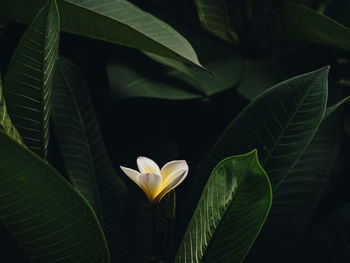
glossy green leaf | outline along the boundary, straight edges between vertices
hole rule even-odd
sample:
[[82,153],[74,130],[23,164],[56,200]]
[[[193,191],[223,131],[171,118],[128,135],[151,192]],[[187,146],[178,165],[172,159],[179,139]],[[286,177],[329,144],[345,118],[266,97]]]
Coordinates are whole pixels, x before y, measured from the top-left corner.
[[262,257],[274,258],[274,262],[283,262],[293,253],[295,244],[299,243],[305,235],[311,223],[312,219],[318,211],[321,202],[324,198],[334,171],[335,164],[339,155],[341,143],[341,135],[343,131],[343,127],[342,114],[338,113],[328,118],[323,122],[306,150],[292,170],[287,175],[279,187],[274,193],[274,201],[268,218],[261,233],[248,257],[248,262],[255,262]]
[[193,180],[191,191],[191,199],[183,208],[188,212],[183,212],[182,224],[188,221],[188,215],[194,206],[194,202],[199,199],[200,191],[209,177],[209,173],[218,161],[233,154],[241,154],[252,149],[257,149],[262,166],[269,175],[273,189],[276,190],[287,174],[291,170],[305,150],[316,132],[323,118],[326,107],[328,87],[327,77],[329,66],[318,70],[289,79],[270,88],[257,97],[246,107],[240,113],[227,127],[215,143],[207,158],[199,169],[198,175]]
[[29,26],[25,32],[17,46],[6,73],[4,80],[4,94],[6,101],[9,114],[12,120],[22,137],[24,142],[30,149],[41,157],[46,158],[49,136],[49,117],[51,89],[56,59],[58,54],[59,32],[59,17],[55,0],[48,0]]
[[327,79],[329,67],[325,67],[318,70],[295,77],[280,83],[272,87],[264,92],[251,102],[228,126],[217,141],[212,149],[204,166],[213,166],[217,160],[231,154],[238,154],[253,148],[258,150],[262,165],[269,174],[272,186],[275,190],[289,171],[295,164],[307,147],[318,128],[324,115],[327,101],[328,83]]
[[52,120],[55,134],[68,178],[72,183],[86,198],[94,209],[100,220],[106,235],[111,252],[112,259],[120,248],[120,227],[122,227],[121,214],[128,200],[128,191],[121,178],[117,175],[107,154],[89,93],[86,81],[76,66],[67,59],[60,57],[58,63],[56,73],[54,79],[54,84],[52,104]]
[[19,143],[23,145],[23,142],[21,137],[16,128],[13,124],[9,115],[8,114],[5,100],[3,94],[2,82],[0,78],[0,129],[1,129],[11,138]]
[[200,92],[195,89],[184,88],[172,83],[167,83],[160,80],[150,78],[142,72],[137,70],[126,64],[114,62],[107,65],[107,73],[109,80],[109,85],[112,93],[115,98],[120,99],[135,97],[144,97],[160,99],[182,100],[199,98],[204,96]]
[[225,262],[236,263],[242,262],[259,233],[261,228],[265,221],[271,205],[272,199],[272,191],[269,179],[259,163],[256,150],[247,154],[230,157],[225,159],[219,163],[213,171],[202,193],[201,197],[187,229],[174,261],[175,263],[182,262],[208,262],[212,263],[216,262],[225,263]]
[[91,207],[81,195],[53,168],[46,162],[11,139],[1,131],[0,134],[0,219],[6,225],[28,257],[33,263],[52,262],[110,262],[108,248],[100,225]]
[[[174,29],[167,24],[129,2],[125,0],[90,0],[86,1],[74,0],[57,0],[61,18],[61,27],[63,31],[111,42],[168,57],[184,61],[195,65],[201,67],[196,54],[189,42]],[[28,22],[38,9],[38,3],[43,3],[43,0],[28,0],[24,2],[19,0],[5,0],[0,6],[0,14],[19,22]]]
[[239,39],[238,35],[234,31],[230,22],[230,1],[222,0],[223,1],[207,0],[195,0],[195,2],[199,18],[203,26],[210,32],[221,39],[226,40],[224,41],[230,42],[237,43]]
[[293,4],[287,4],[284,8],[281,17],[281,26],[280,33],[282,38],[288,40],[301,41],[335,47],[346,51],[350,51],[350,29],[326,16],[304,6]]

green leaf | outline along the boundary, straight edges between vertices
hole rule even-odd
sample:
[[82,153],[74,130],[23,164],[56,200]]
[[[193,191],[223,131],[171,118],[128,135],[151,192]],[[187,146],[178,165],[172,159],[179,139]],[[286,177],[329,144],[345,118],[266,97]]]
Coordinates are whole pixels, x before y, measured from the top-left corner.
[[350,96],[349,96],[345,98],[331,106],[327,107],[324,117],[325,120],[328,117],[335,111],[345,103],[349,101],[350,101]]
[[228,58],[224,60],[218,60],[207,62],[205,63],[205,67],[213,71],[214,75],[210,75],[203,71],[195,68],[190,69],[191,73],[191,76],[183,74],[178,71],[169,71],[167,75],[177,78],[191,85],[206,95],[204,96],[211,96],[223,91],[227,90],[233,87],[239,83],[241,79],[243,72],[243,60],[241,56],[238,55],[231,58]]
[[116,173],[108,156],[103,141],[85,79],[77,67],[67,59],[60,57],[57,66],[54,82],[52,105],[52,119],[55,135],[67,175],[74,186],[81,192],[91,205],[100,219],[101,223],[106,235],[111,252],[112,259],[120,248],[118,242],[120,242],[120,227],[122,227],[121,217],[121,213],[124,208],[128,199],[128,192],[126,187],[120,178]]
[[272,202],[272,191],[269,179],[259,163],[256,150],[247,154],[230,157],[225,159],[219,163],[213,171],[204,189],[199,202],[187,229],[174,261],[175,262],[208,262],[212,263],[217,262],[233,262],[237,263],[242,262],[259,233],[261,228],[265,221]]
[[274,201],[268,218],[261,233],[248,257],[248,262],[255,262],[262,257],[274,258],[274,262],[284,262],[290,255],[294,253],[294,246],[299,243],[305,235],[310,226],[311,221],[320,207],[321,202],[324,198],[330,182],[331,177],[334,173],[334,168],[339,154],[341,143],[341,135],[343,131],[343,127],[342,114],[335,114],[323,122],[306,150],[297,163],[282,182],[280,186],[274,193]]
[[[197,56],[190,43],[174,29],[167,24],[129,2],[124,0],[91,0],[87,1],[73,0],[57,0],[61,16],[61,30],[71,33],[111,42],[168,57],[184,61],[202,68],[199,62]],[[28,22],[38,9],[38,2],[42,3],[45,1],[29,0],[24,2],[19,0],[5,0],[0,6],[0,14],[18,22]]]
[[181,224],[186,224],[190,211],[193,211],[194,204],[199,198],[201,190],[209,177],[209,172],[219,160],[231,155],[241,154],[252,149],[258,149],[262,166],[269,175],[273,190],[275,191],[306,149],[317,130],[323,118],[326,108],[328,85],[327,78],[329,67],[325,67],[318,70],[295,77],[280,83],[267,90],[257,97],[245,108],[239,114],[227,127],[215,143],[207,158],[203,163],[193,181],[191,189],[191,199],[185,205]]
[[282,38],[288,40],[301,41],[334,47],[347,51],[350,51],[350,29],[326,16],[304,6],[293,4],[287,4],[282,11],[281,20],[281,28],[280,33]]
[[189,67],[182,62],[163,57],[147,54],[152,59],[168,67],[155,76],[142,71],[142,69],[137,69],[136,65],[118,62],[113,62],[107,65],[107,72],[111,91],[114,97],[118,99],[123,99],[131,97],[145,97],[163,99],[181,100],[201,98],[213,95],[233,87],[238,84],[241,78],[243,70],[242,66],[243,62],[242,57],[237,54],[225,60],[221,60],[205,63],[206,67],[212,69],[215,75],[211,75],[197,68]]
[[23,142],[21,137],[16,128],[13,124],[9,115],[8,114],[5,100],[3,95],[1,77],[0,80],[0,129],[4,131],[8,136],[19,143],[23,145]]
[[107,65],[107,73],[109,80],[109,85],[113,96],[118,99],[122,99],[134,97],[145,97],[161,99],[182,100],[200,98],[204,96],[199,91],[182,88],[173,83],[167,83],[157,79],[153,79],[140,71],[126,64],[114,62]]
[[0,133],[0,218],[10,231],[26,254],[32,263],[53,262],[110,262],[108,248],[102,231],[98,221],[92,209],[81,195],[53,168],[46,162],[11,139],[1,131]]
[[46,159],[49,136],[49,115],[52,79],[53,79],[55,64],[58,53],[59,31],[59,17],[55,0],[48,0],[29,26],[25,32],[16,48],[6,73],[4,81],[4,95],[6,99],[8,111],[14,124],[21,135],[25,144],[34,152],[40,156]]
[[237,43],[239,39],[238,35],[233,31],[230,21],[230,5],[229,1],[224,0],[220,1],[212,0],[195,0],[195,2],[199,18],[203,26],[210,32],[216,36],[228,42]]
[[260,158],[262,165],[269,175],[273,189],[277,189],[284,177],[295,164],[307,147],[318,128],[321,122],[325,112],[327,100],[328,83],[327,79],[329,67],[325,67],[318,70],[295,77],[280,83],[272,87],[264,92],[255,99],[244,109],[240,113],[228,126],[215,143],[204,165],[208,167],[214,166],[218,159],[221,159],[231,154],[240,154],[245,151],[256,148],[259,152]]

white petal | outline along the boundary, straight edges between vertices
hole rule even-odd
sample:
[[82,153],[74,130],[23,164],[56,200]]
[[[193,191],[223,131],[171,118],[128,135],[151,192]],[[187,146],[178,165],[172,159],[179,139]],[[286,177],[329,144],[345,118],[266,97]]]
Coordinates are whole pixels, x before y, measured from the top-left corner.
[[163,180],[163,184],[167,177],[176,171],[183,170],[181,171],[186,171],[186,175],[185,176],[187,175],[189,169],[187,164],[185,160],[177,160],[166,163],[164,166],[163,166],[160,172],[160,173],[162,176]]
[[120,167],[127,176],[137,184],[139,185],[138,180],[139,182],[138,176],[139,178],[140,174],[138,171],[125,167],[121,166]]
[[162,179],[161,175],[157,174],[148,173],[144,174],[141,174],[139,177],[139,184],[140,186],[144,191],[148,197],[151,202],[157,195],[158,195],[161,190]]
[[137,165],[139,170],[141,174],[149,173],[154,174],[160,174],[160,170],[158,165],[152,160],[146,157],[141,156],[137,158]]
[[177,176],[167,185],[166,186],[156,197],[154,200],[154,202],[160,202],[161,199],[170,191],[176,187],[186,178],[187,172],[183,170],[179,174],[177,170],[176,172]]

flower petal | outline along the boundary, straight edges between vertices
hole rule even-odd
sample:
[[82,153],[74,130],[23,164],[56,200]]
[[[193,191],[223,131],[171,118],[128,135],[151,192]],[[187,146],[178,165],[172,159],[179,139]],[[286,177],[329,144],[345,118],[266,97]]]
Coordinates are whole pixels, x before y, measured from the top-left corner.
[[160,173],[162,176],[163,180],[162,184],[162,188],[163,188],[167,185],[176,177],[180,174],[184,172],[185,172],[184,178],[186,177],[189,169],[187,164],[185,160],[179,160],[177,161],[171,161],[164,165]]
[[166,163],[164,166],[163,166],[160,172],[160,175],[161,173],[163,180],[163,184],[165,180],[170,174],[171,174],[176,171],[182,170],[186,171],[186,176],[187,174],[189,169],[187,164],[185,160],[177,160]]
[[137,171],[126,167],[120,166],[120,167],[127,176],[137,184],[139,185],[138,181],[140,180],[138,179],[140,175],[141,174]]
[[151,159],[146,157],[141,156],[137,158],[137,165],[139,170],[141,174],[151,173],[152,174],[160,174],[160,170],[158,165],[152,160]]
[[187,174],[187,171],[183,170],[181,171],[175,171],[174,174],[176,173],[177,176],[164,188],[163,189],[156,197],[153,202],[160,202],[161,199],[170,191],[179,185],[185,178]]
[[139,184],[148,197],[150,201],[154,201],[152,200],[158,195],[161,190],[162,178],[160,174],[144,173],[146,174],[141,174],[139,177]]

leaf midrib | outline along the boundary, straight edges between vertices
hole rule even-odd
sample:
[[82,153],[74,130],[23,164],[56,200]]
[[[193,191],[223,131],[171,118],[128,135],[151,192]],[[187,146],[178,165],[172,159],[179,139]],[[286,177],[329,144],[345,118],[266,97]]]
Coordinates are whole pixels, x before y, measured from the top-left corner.
[[[46,19],[44,34],[44,45],[43,43],[44,48],[41,59],[41,76],[42,74],[41,83],[41,93],[40,91],[41,105],[40,103],[41,109],[40,113],[41,119],[41,150],[41,155],[45,160],[46,158],[46,147],[47,147],[45,138],[46,133],[45,130],[49,128],[45,126],[45,115],[49,116],[44,113],[44,108],[45,102],[44,104],[45,95],[44,97],[45,77],[46,75],[44,69],[45,71],[45,66],[44,66],[47,53],[46,52],[46,47],[48,40],[47,34],[48,32],[48,27],[50,19],[49,17],[51,12],[49,11],[51,11],[52,0],[49,0],[51,3],[47,2],[46,5],[48,5],[48,9]],[[46,109],[49,110],[49,108]],[[49,99],[51,98],[46,98]]]
[[[272,154],[279,144],[279,143],[288,129],[290,125],[295,117],[297,113],[303,104],[305,100],[309,95],[311,91],[314,87],[317,80],[321,78],[319,77],[317,77],[309,89],[300,101],[300,102],[297,106],[296,110],[294,111],[292,115],[289,119],[282,132],[275,142],[271,150],[268,154],[266,158],[262,164],[263,167],[265,167],[266,163],[269,161]],[[279,186],[290,170],[291,170],[292,167],[292,165],[281,179],[279,183],[275,186],[273,186],[273,191],[277,191],[276,190]],[[322,114],[320,118],[318,119],[322,119],[325,111],[324,109]],[[306,148],[308,144],[307,143],[305,148],[304,146],[304,150]],[[324,99],[322,103],[324,104]],[[295,162],[296,163],[298,160],[295,161]],[[316,132],[315,130],[314,133]]]

